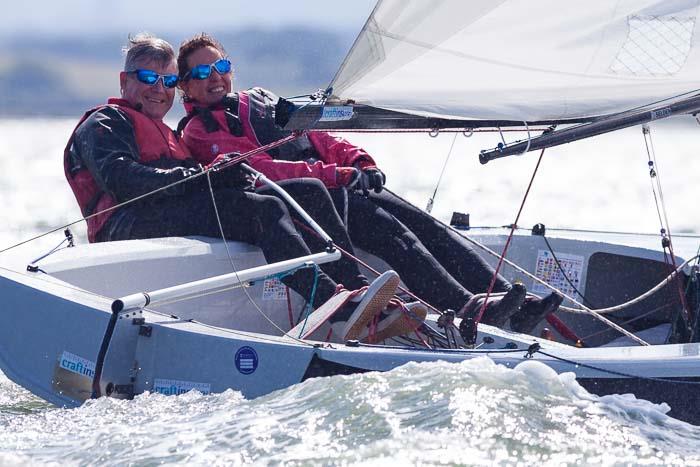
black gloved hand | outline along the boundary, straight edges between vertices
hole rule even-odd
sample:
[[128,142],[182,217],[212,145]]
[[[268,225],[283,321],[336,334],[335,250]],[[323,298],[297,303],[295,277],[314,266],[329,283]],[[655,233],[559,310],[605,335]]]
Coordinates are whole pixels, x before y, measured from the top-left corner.
[[337,167],[335,171],[335,185],[338,187],[345,187],[349,189],[354,187],[359,181],[361,176],[361,171],[354,167]]
[[[211,163],[204,167],[206,169],[212,169],[212,180],[215,188],[253,189],[254,185],[254,181],[252,175],[240,167],[240,163],[224,168],[220,167],[227,163],[232,159],[226,154],[219,154]],[[240,155],[235,152],[234,157]]]
[[292,114],[297,110],[297,106],[293,103],[285,99],[280,97],[277,102],[275,106],[275,124],[283,129],[287,124]]
[[373,167],[367,167],[361,170],[360,179],[357,185],[362,191],[364,195],[368,195],[370,190],[372,190],[376,193],[381,193],[381,192],[386,181],[386,177],[383,172],[376,167],[372,166]]
[[156,169],[156,173],[160,176],[166,175],[165,176],[164,180],[167,180],[167,185],[172,185],[163,190],[163,194],[169,196],[179,196],[199,190],[199,181],[185,180],[201,172],[201,168],[197,167],[175,167],[170,169]]

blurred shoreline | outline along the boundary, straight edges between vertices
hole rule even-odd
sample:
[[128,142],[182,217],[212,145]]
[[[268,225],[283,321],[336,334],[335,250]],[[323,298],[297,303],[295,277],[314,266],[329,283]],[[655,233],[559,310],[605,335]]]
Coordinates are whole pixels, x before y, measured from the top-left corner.
[[[123,65],[122,47],[127,43],[128,31],[122,34],[93,35],[89,37],[74,35],[38,35],[6,37],[0,43],[0,117],[55,116],[80,117],[85,110],[105,101],[107,97],[119,95],[118,74]],[[235,88],[244,89],[254,86],[263,86],[283,96],[310,93],[328,85],[353,42],[357,31],[316,27],[288,26],[277,28],[249,27],[234,31],[208,31],[224,45],[234,65]],[[182,41],[192,35],[166,33],[161,36],[177,48]],[[182,115],[181,106],[175,105],[172,113]]]

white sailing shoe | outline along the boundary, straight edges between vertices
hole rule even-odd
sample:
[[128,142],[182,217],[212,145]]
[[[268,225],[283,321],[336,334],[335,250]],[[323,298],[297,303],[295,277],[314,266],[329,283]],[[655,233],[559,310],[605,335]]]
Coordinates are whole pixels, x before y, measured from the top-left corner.
[[365,328],[360,336],[360,340],[364,342],[377,343],[391,338],[410,334],[415,332],[419,328],[426,318],[428,310],[422,303],[417,301],[408,303],[399,303],[395,306],[390,305],[386,310],[380,313],[376,327],[372,327],[371,322],[369,327]]
[[393,297],[400,282],[400,278],[396,272],[390,270],[385,272],[372,282],[364,292],[351,300],[346,306],[354,306],[354,310],[346,321],[337,321],[332,324],[333,333],[343,338],[343,341],[358,339],[362,332],[374,317],[380,314],[387,306]]

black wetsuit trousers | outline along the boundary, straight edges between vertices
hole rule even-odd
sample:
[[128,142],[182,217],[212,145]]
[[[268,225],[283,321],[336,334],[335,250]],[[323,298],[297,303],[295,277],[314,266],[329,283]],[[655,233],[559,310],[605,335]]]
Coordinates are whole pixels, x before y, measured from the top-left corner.
[[[335,208],[329,192],[320,180],[313,178],[302,178],[275,182],[291,196],[332,239],[335,245],[354,255],[353,245],[344,224]],[[360,273],[358,265],[352,260],[343,256],[340,260],[323,264],[321,268],[326,274],[349,290],[354,290],[369,284],[367,278]],[[308,246],[314,252],[322,251],[327,245],[294,208],[285,202],[297,229]],[[271,188],[264,186],[255,191],[262,195],[270,195],[282,199],[281,195]]]
[[[215,190],[215,196],[222,227],[227,239],[249,243],[260,247],[268,263],[290,259],[310,254],[310,250],[294,223],[285,204],[277,197],[228,188]],[[117,240],[196,235],[215,237],[221,237],[220,230],[210,194],[207,190],[180,196],[164,196],[145,203],[126,206],[134,222],[127,231],[115,229],[109,238],[104,238],[100,240]],[[326,214],[321,225],[328,229],[329,235],[343,238],[343,247],[351,247],[344,229],[325,188],[314,182],[291,181],[285,182],[286,188],[297,196],[300,204],[304,204],[317,215]],[[349,260],[343,258],[337,262],[324,264],[318,274],[313,306],[318,307],[335,293],[336,282],[323,271],[328,271],[338,281],[350,289],[366,284],[366,279],[361,275],[357,266]],[[282,279],[284,283],[307,299],[311,296],[315,272],[309,268],[304,268]],[[325,245],[310,234],[308,239],[322,251]]]
[[[433,217],[387,190],[377,194],[372,192],[366,197],[361,192],[342,189],[330,190],[338,212],[347,220],[347,229],[355,246],[383,259],[397,272],[411,291],[437,308],[459,310],[473,294],[486,292],[495,270],[474,250],[469,242]],[[510,289],[510,284],[499,274],[494,289],[497,293]]]

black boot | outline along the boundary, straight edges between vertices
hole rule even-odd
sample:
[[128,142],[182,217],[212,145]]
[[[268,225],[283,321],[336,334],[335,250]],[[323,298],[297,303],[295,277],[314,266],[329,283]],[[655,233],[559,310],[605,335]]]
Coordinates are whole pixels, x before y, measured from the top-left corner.
[[[526,297],[526,287],[521,283],[514,283],[509,291],[501,297],[489,298],[487,306],[481,320],[482,323],[498,327],[504,326],[508,319],[516,313],[524,302]],[[485,297],[474,298],[467,303],[460,312],[458,316],[474,318],[480,311],[484,301]]]
[[513,331],[526,334],[531,332],[540,321],[546,318],[547,315],[556,311],[563,301],[563,296],[553,292],[544,298],[532,297],[527,297],[519,312],[515,313],[510,319],[510,326]]

